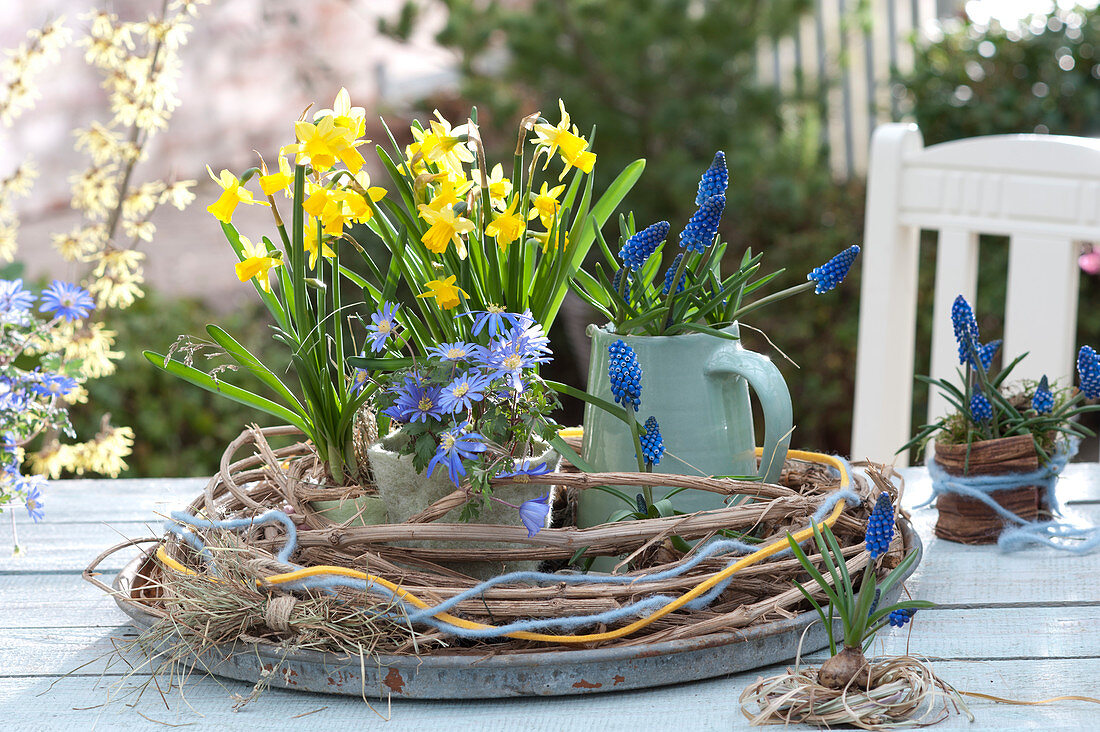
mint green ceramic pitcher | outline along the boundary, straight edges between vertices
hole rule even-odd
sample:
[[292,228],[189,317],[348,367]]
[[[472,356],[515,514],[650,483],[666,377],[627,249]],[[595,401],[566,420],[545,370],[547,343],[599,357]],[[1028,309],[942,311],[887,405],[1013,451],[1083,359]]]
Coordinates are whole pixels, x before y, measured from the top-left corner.
[[[792,401],[782,375],[768,357],[743,349],[740,342],[700,333],[671,336],[620,336],[593,325],[587,329],[592,341],[587,392],[613,402],[608,371],[608,346],[620,338],[636,352],[642,371],[641,407],[636,416],[641,424],[652,414],[658,421],[666,452],[654,471],[692,475],[756,475],[754,427],[749,397],[750,385],[761,403],[765,424],[764,455],[760,470],[767,482],[777,481],[788,448],[792,426]],[[634,446],[624,422],[589,403],[585,408],[583,454],[587,462],[597,471],[637,471]],[[612,512],[625,508],[621,500],[597,490],[582,491],[578,511],[578,526],[585,527],[603,523]],[[722,495],[689,489],[672,498],[677,509],[686,512],[715,509],[725,506]],[[654,500],[664,497],[668,489],[654,489]],[[724,331],[738,336],[736,323]]]

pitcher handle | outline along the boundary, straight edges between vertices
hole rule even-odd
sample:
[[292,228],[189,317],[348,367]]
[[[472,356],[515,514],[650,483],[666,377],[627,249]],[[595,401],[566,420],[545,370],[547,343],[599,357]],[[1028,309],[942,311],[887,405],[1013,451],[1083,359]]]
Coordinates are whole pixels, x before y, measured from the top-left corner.
[[754,352],[739,349],[731,345],[718,350],[707,362],[704,373],[710,378],[739,376],[745,379],[760,401],[765,421],[765,435],[761,471],[766,483],[774,483],[778,481],[790,443],[790,437],[793,427],[792,401],[786,384],[779,370],[769,358]]

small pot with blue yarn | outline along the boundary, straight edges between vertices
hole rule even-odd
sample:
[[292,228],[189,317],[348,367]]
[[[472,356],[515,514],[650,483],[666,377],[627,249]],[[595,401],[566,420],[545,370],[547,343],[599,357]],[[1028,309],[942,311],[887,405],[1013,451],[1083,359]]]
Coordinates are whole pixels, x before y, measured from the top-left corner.
[[[937,464],[951,476],[972,477],[1021,473],[1032,473],[1039,468],[1039,460],[1031,434],[1011,437],[978,441],[968,444],[952,444],[936,443],[934,458]],[[936,498],[936,506],[939,513],[934,531],[938,538],[965,544],[994,544],[1009,522],[992,508],[979,500],[945,490]],[[992,491],[989,496],[997,504],[1025,521],[1033,522],[1049,512],[1044,488],[1032,484]]]

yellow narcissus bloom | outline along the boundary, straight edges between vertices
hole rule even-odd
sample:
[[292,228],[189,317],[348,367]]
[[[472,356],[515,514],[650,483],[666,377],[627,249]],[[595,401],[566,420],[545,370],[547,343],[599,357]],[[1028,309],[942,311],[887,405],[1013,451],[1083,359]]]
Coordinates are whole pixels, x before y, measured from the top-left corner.
[[566,164],[558,180],[564,177],[570,167],[576,167],[587,173],[591,172],[596,158],[595,154],[586,150],[588,143],[579,133],[575,125],[571,127],[570,120],[563,101],[559,99],[559,106],[561,114],[561,122],[556,126],[545,124],[535,124],[534,130],[537,137],[536,144],[548,147],[548,157],[558,152]]
[[326,257],[334,257],[335,253],[328,245],[327,240],[323,238],[319,252],[317,244],[318,240],[318,233],[316,220],[307,214],[304,218],[303,246],[304,250],[308,255],[308,268],[315,269],[319,255]]
[[317,170],[322,171],[332,168],[338,159],[354,174],[361,169],[365,161],[355,146],[367,141],[356,140],[349,129],[336,126],[332,116],[326,116],[314,123],[299,121],[294,123],[295,134],[299,144],[287,147],[302,156]]
[[494,237],[502,251],[513,242],[522,236],[525,229],[525,223],[522,217],[515,212],[520,196],[515,196],[505,211],[497,215],[490,224],[486,226],[485,234]]
[[461,171],[464,165],[474,162],[474,154],[467,146],[464,139],[468,132],[466,124],[452,129],[450,123],[435,109],[436,120],[430,121],[428,130],[419,130],[414,127],[411,131],[416,142],[419,146],[416,152],[425,162],[438,164],[444,169],[452,171]]
[[440,183],[440,188],[430,200],[429,207],[437,211],[448,205],[456,205],[465,200],[465,195],[474,185],[472,181],[467,180],[462,171],[450,171],[433,176],[426,176],[430,178],[438,179]]
[[444,280],[440,279],[430,281],[425,285],[430,291],[417,295],[418,298],[435,297],[437,306],[444,310],[451,309],[460,304],[459,294],[469,297],[467,293],[455,285],[456,275],[451,275]]
[[503,207],[505,201],[512,191],[512,182],[504,177],[502,164],[497,163],[490,172],[488,181],[485,181],[480,170],[476,169],[471,172],[476,183],[483,188],[488,188],[491,205]]
[[223,188],[223,192],[216,202],[206,208],[217,220],[230,224],[233,213],[238,204],[243,203],[247,205],[258,204],[268,206],[265,202],[255,200],[251,192],[241,186],[239,179],[228,170],[224,169],[216,177],[208,164],[207,171],[211,178]]
[[540,189],[537,193],[531,192],[532,209],[528,211],[528,220],[532,220],[537,216],[545,227],[549,229],[560,207],[558,197],[563,193],[565,188],[564,184],[549,188],[547,183],[543,182]]
[[345,128],[351,131],[353,137],[357,138],[363,135],[365,131],[365,109],[361,107],[352,107],[348,91],[342,87],[335,98],[332,109],[319,110],[314,117],[315,122],[325,116],[332,116],[335,126]]
[[535,232],[531,235],[542,244],[542,251],[545,255],[552,243],[555,251],[561,248],[567,248],[569,243],[568,233],[562,233],[560,229],[556,229],[552,239],[550,231],[540,232]]
[[268,274],[271,268],[282,264],[281,259],[266,250],[266,246],[261,242],[254,245],[247,237],[239,236],[245,258],[235,265],[236,275],[241,282],[245,282],[254,277],[265,292],[271,292]]
[[418,208],[423,219],[431,225],[429,229],[420,239],[431,252],[441,255],[446,249],[449,242],[454,241],[460,259],[465,259],[467,255],[467,249],[461,237],[474,229],[476,225],[471,221],[454,213],[453,205],[446,205],[440,210],[436,210],[427,205],[421,204]]
[[280,154],[278,161],[279,168],[278,172],[273,173],[269,173],[265,162],[261,159],[262,174],[259,179],[260,186],[266,196],[273,196],[276,192],[288,190],[292,183],[294,176],[288,159]]

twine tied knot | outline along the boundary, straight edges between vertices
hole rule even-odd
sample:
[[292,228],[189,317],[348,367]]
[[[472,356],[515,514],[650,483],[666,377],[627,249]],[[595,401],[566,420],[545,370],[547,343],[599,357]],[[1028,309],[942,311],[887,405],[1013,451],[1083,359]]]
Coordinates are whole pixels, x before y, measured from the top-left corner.
[[266,604],[264,615],[264,622],[270,628],[278,632],[291,632],[290,620],[292,612],[298,601],[294,596],[287,594],[281,594],[270,598]]

